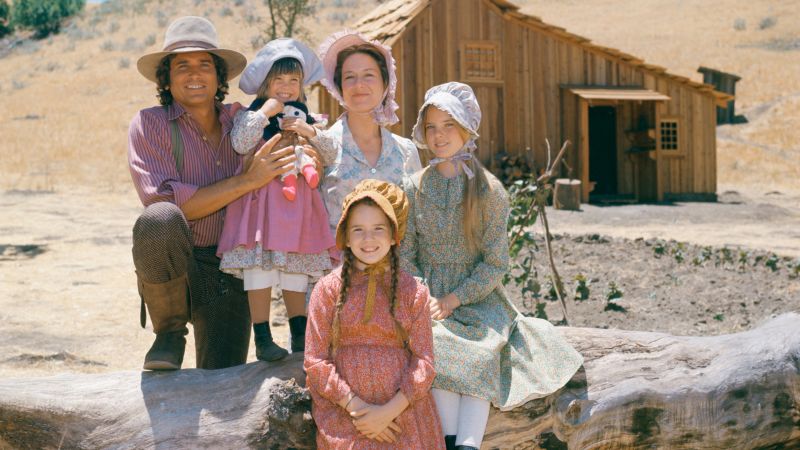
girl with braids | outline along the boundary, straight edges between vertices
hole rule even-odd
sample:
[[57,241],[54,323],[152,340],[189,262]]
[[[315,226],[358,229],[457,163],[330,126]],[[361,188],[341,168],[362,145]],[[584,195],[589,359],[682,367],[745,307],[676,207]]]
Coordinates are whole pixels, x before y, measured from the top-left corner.
[[405,232],[408,204],[405,194],[398,186],[382,181],[368,179],[359,183],[344,200],[342,215],[336,230],[337,247],[343,251],[343,265],[321,279],[315,287],[310,300],[304,364],[308,387],[312,397],[312,413],[318,427],[317,446],[321,449],[390,449],[444,449],[444,442],[434,402],[429,390],[434,376],[431,326],[427,289],[399,267],[398,246]]
[[432,391],[443,428],[447,449],[480,449],[491,403],[503,410],[511,409],[532,399],[548,395],[566,384],[582,363],[582,357],[567,344],[547,321],[522,316],[506,296],[501,283],[508,266],[509,254],[507,227],[509,208],[508,195],[501,183],[473,157],[481,113],[472,89],[466,84],[452,82],[430,88],[426,95],[411,135],[418,147],[430,149],[434,157],[426,168],[412,176],[405,187],[410,203],[407,231],[401,249],[404,264],[409,273],[425,280],[430,290],[430,313],[434,320],[433,331],[436,375]]

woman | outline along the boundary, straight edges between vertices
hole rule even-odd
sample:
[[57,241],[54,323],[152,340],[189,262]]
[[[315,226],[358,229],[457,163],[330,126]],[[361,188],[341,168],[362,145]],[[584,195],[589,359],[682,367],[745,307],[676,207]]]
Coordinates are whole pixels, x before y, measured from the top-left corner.
[[393,134],[386,128],[399,120],[395,112],[399,108],[394,99],[397,82],[395,62],[390,48],[375,41],[370,41],[357,32],[343,31],[332,35],[323,42],[319,51],[325,73],[322,83],[346,110],[327,131],[319,131],[311,141],[319,150],[326,168],[321,185],[321,192],[328,211],[330,228],[334,231],[339,221],[344,198],[361,180],[371,178],[402,185],[403,180],[421,168],[418,152],[411,140]]

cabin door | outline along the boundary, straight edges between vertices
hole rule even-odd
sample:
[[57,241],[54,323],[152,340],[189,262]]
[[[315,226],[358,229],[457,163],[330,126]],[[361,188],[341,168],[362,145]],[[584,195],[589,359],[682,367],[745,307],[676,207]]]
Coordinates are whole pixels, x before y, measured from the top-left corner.
[[596,183],[590,197],[612,195],[616,195],[618,191],[617,168],[617,135],[616,106],[589,106],[589,181]]

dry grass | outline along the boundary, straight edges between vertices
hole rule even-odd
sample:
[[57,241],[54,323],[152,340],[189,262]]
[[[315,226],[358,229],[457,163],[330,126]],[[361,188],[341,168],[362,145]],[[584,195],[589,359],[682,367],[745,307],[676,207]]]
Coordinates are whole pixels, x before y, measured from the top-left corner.
[[[267,11],[259,0],[233,1],[226,7],[210,0],[182,0],[171,2],[140,0],[112,2],[104,6],[90,5],[72,29],[50,39],[25,46],[39,50],[18,50],[0,60],[0,92],[5,100],[0,105],[2,189],[67,190],[74,185],[89,185],[96,189],[115,191],[131,189],[126,161],[127,124],[137,110],[155,104],[153,86],[139,75],[134,66],[140,54],[159,49],[166,24],[178,15],[193,14],[209,16],[218,28],[223,44],[253,57],[253,43],[266,25]],[[524,11],[602,43],[639,56],[699,81],[696,68],[701,64],[738,74],[743,78],[737,86],[737,112],[761,113],[751,124],[720,128],[725,138],[718,141],[720,183],[751,183],[760,190],[764,179],[777,179],[774,189],[790,190],[796,185],[800,116],[796,94],[800,93],[800,51],[778,51],[767,48],[800,40],[796,24],[800,22],[800,1],[773,2],[766,0],[715,0],[699,2],[676,0],[518,0]],[[349,15],[349,23],[377,3],[373,0],[323,1],[307,38],[314,47],[327,34],[342,27],[337,19]],[[233,81],[229,99],[247,102]],[[758,24],[771,17],[776,23],[763,31]],[[744,23],[744,31],[733,28],[736,21]]]

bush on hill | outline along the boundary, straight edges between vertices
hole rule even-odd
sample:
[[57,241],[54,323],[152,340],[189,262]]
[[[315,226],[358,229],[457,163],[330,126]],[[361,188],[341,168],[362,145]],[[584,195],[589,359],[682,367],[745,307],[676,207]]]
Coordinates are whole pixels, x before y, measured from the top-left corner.
[[13,25],[19,28],[31,29],[35,31],[37,37],[42,38],[59,31],[62,19],[73,15],[79,12],[84,6],[86,0],[15,0],[13,5],[12,14],[12,21]]
[[8,3],[4,0],[0,0],[0,38],[1,38],[11,33],[12,29],[9,22],[9,15],[10,9]]

